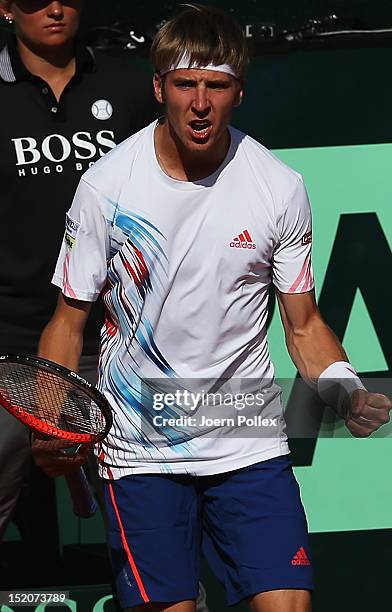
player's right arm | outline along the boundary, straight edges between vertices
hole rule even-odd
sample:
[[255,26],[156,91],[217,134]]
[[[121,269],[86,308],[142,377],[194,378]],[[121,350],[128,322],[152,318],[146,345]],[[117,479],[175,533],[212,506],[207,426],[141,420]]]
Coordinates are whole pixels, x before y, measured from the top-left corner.
[[78,370],[80,356],[82,351],[83,343],[83,332],[92,304],[91,302],[86,302],[69,298],[60,293],[59,296],[56,309],[51,319],[44,329],[40,339],[38,352],[38,356],[48,359],[75,371]]
[[[106,219],[101,208],[101,200],[99,192],[82,179],[79,185],[70,210],[67,214],[64,238],[57,263],[53,281],[61,290],[55,313],[43,331],[39,345],[39,356],[58,363],[72,370],[78,370],[79,361],[83,344],[83,332],[92,304],[97,298],[105,285],[107,274],[108,240]],[[60,453],[58,448],[53,451],[53,444],[36,438],[33,443],[32,450],[35,461],[49,476],[56,476],[68,473],[81,465],[85,461],[89,448],[85,447],[72,457]]]
[[[51,319],[43,331],[39,343],[38,356],[50,360],[77,372],[83,345],[83,332],[91,307],[91,303],[68,298],[60,292],[56,309]],[[64,444],[53,445],[53,441],[47,442],[35,436],[32,443],[32,454],[37,465],[48,475],[52,477],[69,474],[81,466],[86,460],[91,447],[82,447],[75,455],[65,455],[60,452],[62,446],[68,446]]]

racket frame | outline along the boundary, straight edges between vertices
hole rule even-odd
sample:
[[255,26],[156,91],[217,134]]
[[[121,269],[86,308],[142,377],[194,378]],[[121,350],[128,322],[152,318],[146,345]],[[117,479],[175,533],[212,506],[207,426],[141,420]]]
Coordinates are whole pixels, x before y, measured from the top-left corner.
[[0,356],[0,363],[4,362],[18,364],[35,367],[39,371],[45,371],[57,375],[82,391],[97,404],[105,419],[105,427],[100,433],[95,434],[68,432],[52,425],[48,425],[19,406],[11,402],[0,391],[0,404],[11,414],[26,425],[35,432],[49,436],[53,438],[81,444],[94,444],[103,440],[109,432],[113,422],[112,411],[109,403],[103,395],[90,383],[84,379],[77,373],[49,360],[39,357],[23,354],[6,354]]

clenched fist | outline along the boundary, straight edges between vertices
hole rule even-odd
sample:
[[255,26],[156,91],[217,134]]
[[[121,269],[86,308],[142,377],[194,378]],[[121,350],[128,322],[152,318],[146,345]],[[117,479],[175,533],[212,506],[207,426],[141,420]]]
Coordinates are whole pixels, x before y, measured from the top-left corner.
[[371,393],[361,389],[357,389],[345,401],[343,405],[343,416],[347,427],[353,436],[358,437],[368,437],[383,425],[390,421],[390,417],[389,413],[392,407],[392,403],[388,397],[382,394],[376,393]]

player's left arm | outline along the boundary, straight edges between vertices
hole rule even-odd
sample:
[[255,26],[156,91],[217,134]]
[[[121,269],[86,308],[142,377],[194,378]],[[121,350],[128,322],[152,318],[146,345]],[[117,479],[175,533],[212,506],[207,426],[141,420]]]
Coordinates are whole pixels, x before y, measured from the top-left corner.
[[384,394],[367,392],[348,362],[347,356],[339,340],[323,320],[316,303],[314,291],[290,294],[276,290],[280,313],[285,332],[286,342],[289,353],[301,376],[306,382],[318,390],[323,398],[331,398],[330,404],[340,413],[353,436],[366,437],[390,420],[389,413],[392,403]]

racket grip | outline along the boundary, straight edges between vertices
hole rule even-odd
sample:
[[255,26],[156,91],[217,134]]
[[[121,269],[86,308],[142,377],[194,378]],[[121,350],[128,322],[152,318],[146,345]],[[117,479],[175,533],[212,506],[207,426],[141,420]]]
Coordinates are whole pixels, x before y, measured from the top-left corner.
[[73,472],[65,477],[72,498],[74,514],[80,518],[90,518],[97,512],[97,504],[94,498],[83,468],[79,468],[77,471]]

